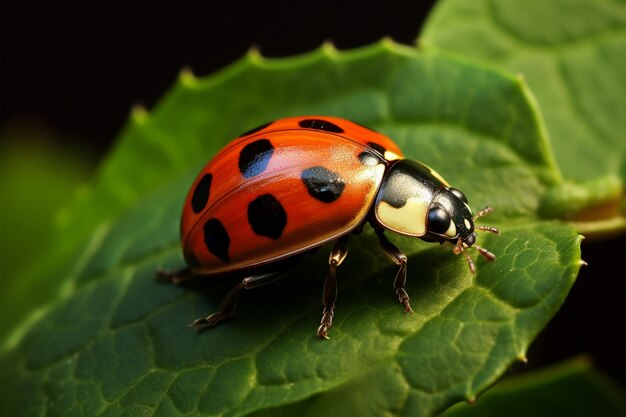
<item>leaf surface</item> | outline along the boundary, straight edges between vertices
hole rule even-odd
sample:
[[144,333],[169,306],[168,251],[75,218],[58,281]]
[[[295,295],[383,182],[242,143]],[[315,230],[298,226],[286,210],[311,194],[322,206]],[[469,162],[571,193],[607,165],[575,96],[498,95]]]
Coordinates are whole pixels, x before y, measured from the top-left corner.
[[[474,397],[493,384],[514,361],[522,359],[531,341],[560,307],[580,267],[580,238],[570,226],[540,220],[537,213],[542,193],[560,182],[542,124],[524,83],[506,74],[437,53],[426,53],[384,42],[359,50],[338,52],[327,46],[305,56],[271,61],[252,54],[217,75],[197,79],[186,72],[152,113],[137,111],[105,165],[91,197],[74,209],[77,220],[84,211],[88,224],[99,216],[89,209],[109,211],[107,221],[98,225],[74,264],[65,269],[63,293],[19,328],[24,337],[12,339],[2,357],[2,415],[43,415],[217,415],[234,416],[314,410],[359,410],[361,415],[429,416],[460,400]],[[318,340],[314,333],[321,315],[320,296],[327,265],[328,248],[308,258],[282,282],[244,292],[237,316],[201,336],[186,327],[190,321],[214,311],[233,282],[218,278],[188,289],[155,282],[154,268],[182,266],[177,227],[186,190],[201,166],[232,137],[266,121],[297,114],[326,114],[350,118],[393,137],[409,157],[425,162],[466,193],[475,209],[491,203],[497,210],[488,221],[502,230],[501,236],[481,235],[478,242],[499,256],[493,264],[477,261],[478,275],[470,274],[464,259],[439,246],[404,238],[393,238],[409,257],[408,289],[415,314],[403,314],[391,286],[396,269],[382,253],[370,231],[351,239],[350,255],[339,271],[339,300],[330,342]]]

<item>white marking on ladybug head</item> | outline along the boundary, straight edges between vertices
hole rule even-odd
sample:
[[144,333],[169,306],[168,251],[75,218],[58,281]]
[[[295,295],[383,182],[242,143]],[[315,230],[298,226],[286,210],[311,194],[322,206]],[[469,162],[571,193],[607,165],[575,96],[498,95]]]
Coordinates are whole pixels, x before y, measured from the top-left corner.
[[449,227],[445,233],[445,235],[451,237],[455,237],[457,234],[457,229],[455,224],[454,221],[450,220],[450,224]]

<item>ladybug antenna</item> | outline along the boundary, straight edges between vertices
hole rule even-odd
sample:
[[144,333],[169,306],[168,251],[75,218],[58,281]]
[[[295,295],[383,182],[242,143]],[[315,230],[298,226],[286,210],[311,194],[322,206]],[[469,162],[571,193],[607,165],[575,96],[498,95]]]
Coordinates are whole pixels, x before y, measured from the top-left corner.
[[[493,207],[487,206],[475,214],[472,220],[475,221],[479,218],[488,214],[493,211]],[[485,231],[496,234],[500,233],[498,229],[494,227],[478,225],[473,225],[476,230]]]
[[[453,250],[456,255],[463,253],[467,261],[470,270],[472,274],[476,273],[475,264],[465,249],[469,246],[465,245],[460,237]],[[492,252],[478,245],[474,244],[473,247],[489,262],[495,261],[496,257]],[[474,225],[474,229],[478,230],[498,234],[499,230],[497,228],[488,226]],[[472,220],[474,221],[479,218],[493,211],[492,207],[486,207],[475,214]]]

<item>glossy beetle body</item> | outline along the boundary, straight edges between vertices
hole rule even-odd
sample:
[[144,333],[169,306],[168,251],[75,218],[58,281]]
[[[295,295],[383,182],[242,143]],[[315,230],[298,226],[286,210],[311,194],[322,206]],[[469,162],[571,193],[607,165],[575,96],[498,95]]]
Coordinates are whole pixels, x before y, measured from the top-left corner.
[[[182,273],[160,273],[174,282],[187,275],[216,275],[249,270],[249,275],[226,297],[219,312],[195,322],[196,327],[212,326],[233,313],[239,290],[263,284],[285,272],[289,259],[332,241],[337,241],[329,259],[330,268],[324,292],[324,313],[318,335],[325,338],[332,321],[336,291],[336,268],[347,255],[347,236],[369,222],[377,232],[382,248],[400,268],[394,284],[399,301],[410,311],[409,297],[404,290],[406,275],[406,257],[382,234],[387,230],[427,241],[452,242],[457,253],[475,245],[476,229],[498,232],[493,228],[474,226],[474,219],[488,211],[482,211],[474,217],[463,193],[451,187],[439,174],[420,162],[404,159],[402,152],[392,140],[383,135],[344,119],[314,116],[288,118],[269,123],[247,132],[227,145],[204,167],[192,186],[185,202],[181,224],[181,238],[184,256],[189,268]],[[480,247],[479,252],[490,261],[496,257]],[[473,272],[474,267],[470,257],[466,256]]]

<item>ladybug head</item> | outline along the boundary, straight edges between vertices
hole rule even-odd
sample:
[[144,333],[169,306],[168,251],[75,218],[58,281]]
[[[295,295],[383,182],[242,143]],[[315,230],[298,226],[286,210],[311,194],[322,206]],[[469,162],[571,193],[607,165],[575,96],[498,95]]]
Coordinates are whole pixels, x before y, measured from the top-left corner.
[[429,206],[427,218],[427,228],[429,240],[442,241],[449,241],[455,243],[460,239],[468,248],[475,244],[476,234],[474,230],[473,217],[465,195],[459,190],[448,187],[438,190]]
[[[484,226],[475,226],[473,221],[492,210],[487,208],[473,215],[464,194],[457,189],[449,187],[446,181],[437,173],[426,165],[412,160],[404,159],[393,163],[385,174],[373,208],[377,223],[387,229],[403,235],[417,237],[426,241],[449,242],[455,245],[454,253],[459,254],[473,246],[489,261],[495,260],[495,256],[485,249],[476,245],[476,229],[497,233],[497,229]],[[470,257],[465,253],[471,272],[475,271],[474,265]]]
[[489,261],[495,260],[495,255],[486,249],[476,245],[476,230],[487,231],[493,233],[499,233],[496,228],[485,226],[474,226],[474,220],[492,211],[490,206],[473,215],[464,194],[458,189],[446,187],[438,192],[433,199],[428,211],[427,227],[428,233],[424,240],[445,242],[446,241],[453,243],[455,254],[465,253],[471,273],[475,273],[475,266],[470,256],[465,252],[466,248],[475,247],[484,258]]

